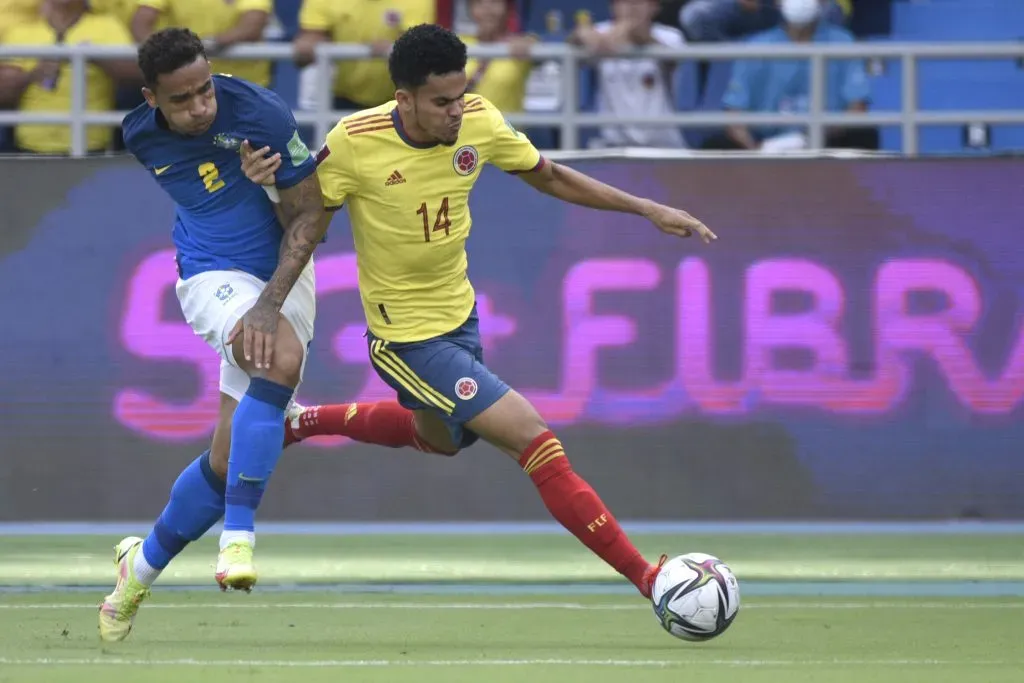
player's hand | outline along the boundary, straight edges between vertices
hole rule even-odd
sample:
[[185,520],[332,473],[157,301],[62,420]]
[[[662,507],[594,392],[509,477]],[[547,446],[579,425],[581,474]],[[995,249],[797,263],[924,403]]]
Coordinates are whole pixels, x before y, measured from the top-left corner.
[[707,244],[717,240],[717,236],[699,220],[695,218],[686,211],[654,203],[644,214],[658,229],[667,234],[685,238],[697,235]]
[[530,36],[517,36],[509,39],[507,43],[509,49],[510,57],[523,60],[528,59],[530,55],[533,46],[536,42],[536,39]]
[[279,316],[279,312],[273,305],[269,305],[257,300],[256,304],[238,321],[228,337],[227,342],[229,347],[239,335],[243,334],[243,354],[246,361],[253,362],[257,369],[270,369],[273,358],[275,339]]
[[248,140],[243,140],[240,147],[241,167],[243,172],[249,180],[259,185],[272,186],[276,184],[275,174],[281,163],[281,153],[269,154],[270,149],[267,145],[258,150],[253,150]]
[[31,80],[36,83],[41,83],[52,82],[56,80],[59,74],[61,67],[61,62],[54,60],[41,59],[37,64],[30,74]]
[[371,55],[375,57],[388,57],[391,51],[393,44],[391,41],[383,40],[377,40],[370,43]]

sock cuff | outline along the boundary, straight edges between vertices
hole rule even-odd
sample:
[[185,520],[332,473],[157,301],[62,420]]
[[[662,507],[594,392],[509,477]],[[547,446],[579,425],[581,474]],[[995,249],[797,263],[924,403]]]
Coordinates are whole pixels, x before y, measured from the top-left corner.
[[251,378],[250,382],[246,395],[256,400],[276,407],[284,411],[292,397],[294,390],[291,388],[263,378]]
[[544,432],[534,439],[523,453],[519,461],[522,468],[526,473],[531,475],[541,467],[560,457],[564,457],[564,450],[560,440],[549,430]]
[[212,490],[219,494],[224,495],[226,488],[226,482],[218,477],[218,476],[213,470],[210,461],[211,453],[208,449],[199,458],[200,469],[205,480]]

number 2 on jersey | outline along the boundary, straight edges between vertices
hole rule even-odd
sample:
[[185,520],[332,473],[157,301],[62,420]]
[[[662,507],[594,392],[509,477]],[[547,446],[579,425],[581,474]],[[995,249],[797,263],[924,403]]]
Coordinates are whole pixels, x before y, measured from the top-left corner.
[[429,219],[429,212],[426,202],[422,203],[416,213],[422,216],[422,220],[425,242],[430,242],[431,232],[443,231],[446,237],[449,233],[451,224],[448,214],[449,208],[449,202],[448,197],[444,197],[436,213],[433,228],[430,228]]
[[225,183],[219,176],[219,171],[214,163],[210,162],[202,163],[198,168],[198,172],[205,185],[206,190],[210,193],[214,192],[224,187]]

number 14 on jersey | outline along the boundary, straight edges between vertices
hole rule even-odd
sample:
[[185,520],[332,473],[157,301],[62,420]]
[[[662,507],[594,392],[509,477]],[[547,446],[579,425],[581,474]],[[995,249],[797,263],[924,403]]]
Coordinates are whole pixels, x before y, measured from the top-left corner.
[[432,213],[424,201],[415,212],[422,217],[422,222],[425,242],[431,242],[431,232],[436,232],[443,231],[445,236],[449,235],[451,224],[448,214],[449,210],[449,201],[448,197],[444,197],[436,211],[432,230],[430,226],[430,214]]

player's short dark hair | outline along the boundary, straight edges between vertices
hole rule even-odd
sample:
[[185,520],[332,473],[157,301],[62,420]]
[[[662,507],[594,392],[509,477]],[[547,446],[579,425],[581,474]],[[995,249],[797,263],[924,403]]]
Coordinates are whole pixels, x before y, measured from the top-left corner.
[[464,71],[467,63],[467,52],[465,44],[453,32],[434,24],[420,24],[407,30],[395,41],[389,59],[390,76],[396,87],[413,90],[425,84],[430,75],[440,75]]
[[196,61],[199,57],[206,58],[205,48],[199,36],[187,28],[170,27],[151,34],[138,49],[138,64],[147,87],[154,88],[160,75],[169,74]]

